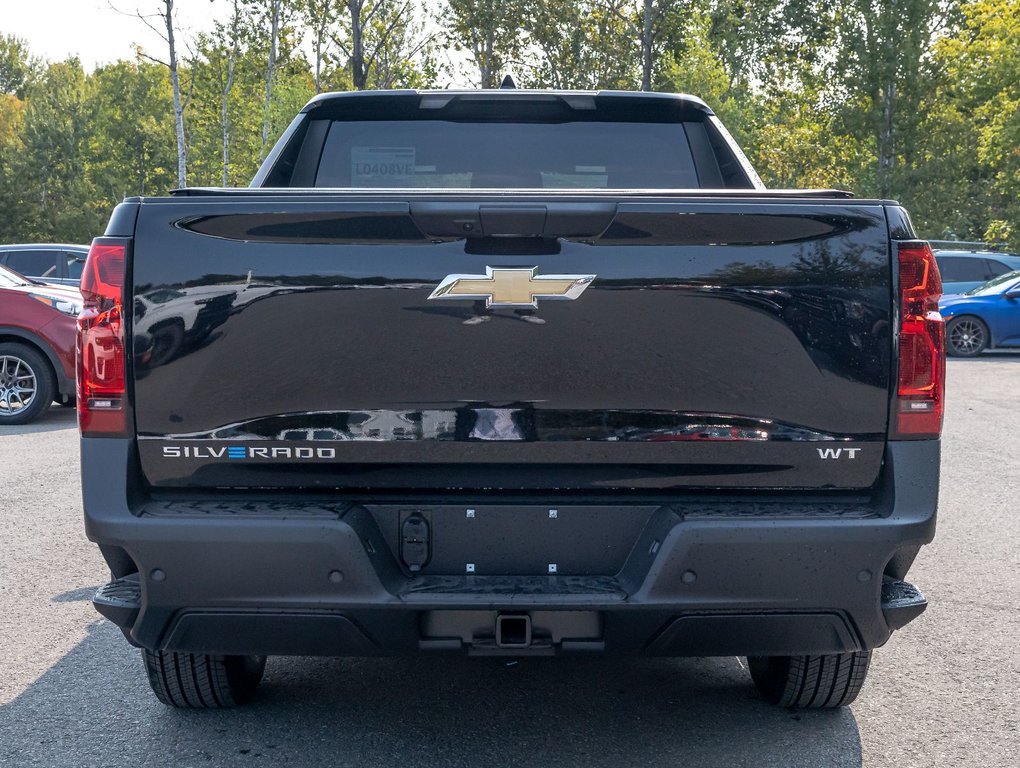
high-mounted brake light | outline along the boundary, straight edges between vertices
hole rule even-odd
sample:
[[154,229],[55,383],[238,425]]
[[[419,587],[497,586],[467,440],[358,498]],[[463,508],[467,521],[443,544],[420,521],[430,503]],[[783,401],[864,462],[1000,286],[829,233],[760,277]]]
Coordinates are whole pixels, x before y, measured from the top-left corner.
[[941,432],[944,409],[945,367],[945,339],[944,322],[938,310],[938,301],[942,291],[941,280],[935,258],[928,243],[911,241],[898,244],[898,255],[901,308],[895,433],[897,437],[909,439],[936,438]]
[[79,315],[76,347],[77,355],[77,405],[80,431],[84,435],[123,435],[127,428],[125,393],[125,335],[122,303],[126,245],[97,239],[93,242],[83,270],[80,287],[83,298],[83,308]]

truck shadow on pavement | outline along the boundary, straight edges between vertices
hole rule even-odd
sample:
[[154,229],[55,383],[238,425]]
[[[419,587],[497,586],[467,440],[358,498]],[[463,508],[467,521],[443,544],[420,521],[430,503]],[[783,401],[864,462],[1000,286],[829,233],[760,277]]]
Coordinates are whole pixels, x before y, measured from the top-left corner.
[[247,707],[231,711],[178,711],[165,708],[151,696],[138,655],[110,624],[95,622],[87,638],[0,711],[0,765],[90,766],[245,765],[346,766],[623,766],[816,767],[821,765],[858,768],[862,764],[860,736],[852,711],[799,712],[771,707],[758,698],[737,659],[633,659],[583,658],[507,660],[428,657],[413,659],[357,659],[271,658],[258,699]]
[[995,349],[993,350],[988,350],[974,357],[950,357],[947,359],[950,364],[961,364],[1007,362],[1020,362],[1020,350],[1012,349]]
[[49,432],[77,428],[77,413],[74,407],[64,407],[53,403],[49,409],[40,416],[37,420],[27,424],[17,425],[0,425],[0,437],[8,435],[17,435]]

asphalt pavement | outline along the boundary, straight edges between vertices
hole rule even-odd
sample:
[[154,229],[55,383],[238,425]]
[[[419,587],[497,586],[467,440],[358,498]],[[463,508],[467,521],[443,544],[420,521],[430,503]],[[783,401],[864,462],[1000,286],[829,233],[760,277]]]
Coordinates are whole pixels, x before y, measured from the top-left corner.
[[866,688],[851,709],[805,713],[771,707],[756,697],[742,659],[528,659],[519,661],[445,658],[340,660],[272,657],[256,703],[235,711],[183,712],[164,708],[150,693],[139,657],[113,626],[97,617],[88,599],[108,575],[101,558],[82,532],[74,411],[55,406],[36,425],[0,428],[0,693],[0,766],[387,766],[751,766],[897,766],[1018,766],[1020,758],[1020,353],[949,362],[949,404],[945,427],[939,531],[935,543],[923,550],[909,576],[929,597],[930,609],[876,652]]

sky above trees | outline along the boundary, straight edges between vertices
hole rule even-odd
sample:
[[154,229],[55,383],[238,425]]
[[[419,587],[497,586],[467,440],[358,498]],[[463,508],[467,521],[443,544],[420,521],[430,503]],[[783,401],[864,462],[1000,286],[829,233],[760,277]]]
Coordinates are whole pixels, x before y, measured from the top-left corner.
[[[147,49],[161,49],[162,41],[133,16],[136,10],[150,11],[157,6],[150,0],[41,0],[37,2],[22,2],[18,0],[0,0],[0,32],[24,39],[35,55],[57,62],[76,55],[89,72],[98,64],[109,64],[121,59],[133,59],[133,46],[137,44]],[[226,0],[178,0],[183,37],[190,38],[201,31],[211,29],[216,19],[229,13]]]

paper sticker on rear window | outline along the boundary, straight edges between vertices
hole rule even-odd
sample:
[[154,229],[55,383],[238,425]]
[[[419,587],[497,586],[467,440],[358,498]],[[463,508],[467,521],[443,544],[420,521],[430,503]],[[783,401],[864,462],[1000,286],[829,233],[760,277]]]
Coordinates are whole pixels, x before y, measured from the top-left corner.
[[352,166],[351,185],[355,187],[388,187],[393,186],[402,187],[412,184],[415,172],[415,147],[351,147]]

